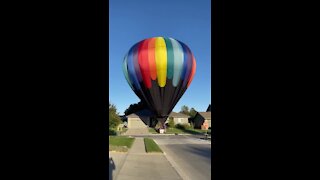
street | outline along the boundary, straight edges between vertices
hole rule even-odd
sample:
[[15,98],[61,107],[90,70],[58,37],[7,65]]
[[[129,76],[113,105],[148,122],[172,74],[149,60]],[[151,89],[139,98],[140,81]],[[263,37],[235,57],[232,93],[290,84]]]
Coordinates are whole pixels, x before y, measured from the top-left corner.
[[192,136],[179,135],[177,136],[156,136],[152,137],[161,148],[165,152],[168,159],[178,172],[184,179],[188,179],[193,180],[195,179],[200,180],[207,180],[211,179],[211,145],[210,141],[201,140]]

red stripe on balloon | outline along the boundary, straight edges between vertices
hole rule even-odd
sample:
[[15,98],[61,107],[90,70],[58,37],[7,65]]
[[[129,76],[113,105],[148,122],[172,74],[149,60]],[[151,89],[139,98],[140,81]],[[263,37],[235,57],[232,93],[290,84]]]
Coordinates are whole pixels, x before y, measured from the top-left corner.
[[151,83],[149,67],[148,56],[148,40],[144,40],[139,44],[138,55],[138,60],[140,68],[141,71],[144,84],[147,88],[151,88]]
[[156,64],[155,61],[155,42],[156,38],[152,38],[148,39],[148,59],[150,70],[149,68],[151,77],[152,80],[156,80],[157,76]]
[[192,81],[195,74],[196,68],[196,62],[194,57],[192,54],[192,67],[191,74],[190,74],[187,86],[188,88],[189,86]]

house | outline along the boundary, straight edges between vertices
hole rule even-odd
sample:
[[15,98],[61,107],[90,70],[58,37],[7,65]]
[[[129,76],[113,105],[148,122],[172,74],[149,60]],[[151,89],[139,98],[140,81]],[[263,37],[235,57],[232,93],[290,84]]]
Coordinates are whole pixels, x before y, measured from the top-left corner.
[[[156,119],[154,115],[150,110],[146,109],[122,117],[122,120],[127,122],[127,127],[131,129],[135,129],[149,127],[154,127],[156,124]],[[168,123],[170,118],[171,117],[172,117],[175,125],[180,123],[181,124],[188,123],[189,116],[181,113],[171,112],[168,117],[165,123]]]
[[185,124],[185,123],[189,124],[188,120],[189,118],[189,116],[181,113],[171,112],[169,115],[168,120],[167,118],[166,123],[168,123],[170,118],[171,117],[172,117],[175,125],[178,124]]
[[202,129],[206,129],[210,127],[211,129],[211,113],[210,111],[208,112],[197,112],[197,113],[194,118],[194,128]]
[[139,111],[126,116],[126,119],[128,128],[133,129],[145,128],[150,126],[151,122],[151,118],[153,115],[153,114],[150,110],[146,109]]

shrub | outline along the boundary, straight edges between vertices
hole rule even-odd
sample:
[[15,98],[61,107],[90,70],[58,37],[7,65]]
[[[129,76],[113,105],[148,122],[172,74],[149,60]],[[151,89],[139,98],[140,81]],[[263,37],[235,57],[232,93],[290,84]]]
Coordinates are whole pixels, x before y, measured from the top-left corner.
[[190,128],[193,129],[194,129],[194,123],[192,121],[190,124]]
[[170,128],[174,127],[174,122],[173,117],[170,117],[169,120],[168,125]]
[[120,123],[122,122],[120,117],[119,116],[117,112],[116,106],[112,104],[109,101],[109,120],[108,118],[109,122],[109,129],[113,129],[117,128]]
[[177,124],[175,127],[179,129],[185,130],[190,128],[190,125],[187,123],[183,123],[185,124]]
[[119,127],[118,126],[121,122],[121,120],[119,116],[115,114],[109,114],[109,128],[113,128],[111,129],[115,128]]
[[111,128],[109,128],[109,135],[117,135],[117,131]]

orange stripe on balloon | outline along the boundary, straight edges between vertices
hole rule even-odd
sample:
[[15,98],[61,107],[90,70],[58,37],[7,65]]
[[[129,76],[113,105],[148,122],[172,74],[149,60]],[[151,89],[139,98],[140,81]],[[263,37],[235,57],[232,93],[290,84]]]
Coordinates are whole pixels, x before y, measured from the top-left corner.
[[140,70],[141,71],[144,84],[147,88],[151,88],[151,83],[149,67],[148,56],[148,40],[145,40],[140,43],[138,51],[138,59]]
[[187,86],[188,88],[189,86],[192,81],[196,71],[196,62],[194,57],[192,54],[192,62],[193,60],[192,65],[192,70],[190,75],[189,78]]
[[152,80],[156,80],[157,76],[157,73],[155,59],[155,42],[156,38],[152,38],[148,39],[148,59],[150,70],[149,68],[150,72],[150,75]]

